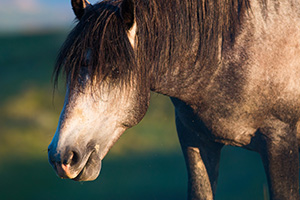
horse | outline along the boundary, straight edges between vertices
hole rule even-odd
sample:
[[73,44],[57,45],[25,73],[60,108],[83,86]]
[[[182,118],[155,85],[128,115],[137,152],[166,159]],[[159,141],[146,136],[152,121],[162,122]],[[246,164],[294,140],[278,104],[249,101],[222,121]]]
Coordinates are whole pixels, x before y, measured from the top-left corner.
[[85,0],[72,0],[72,7],[78,22],[65,41],[58,56],[53,76],[56,82],[62,72],[66,78],[66,92],[65,101],[54,137],[48,148],[48,158],[59,177],[80,181],[87,181],[97,179],[103,158],[125,130],[139,123],[147,111],[151,91],[169,96],[175,108],[176,126],[188,173],[188,199],[214,199],[216,190],[221,149],[226,145],[241,147],[259,153],[267,176],[270,199],[293,200],[299,199],[299,141],[300,135],[297,130],[300,112],[300,3],[296,0],[213,0],[104,0],[93,5]]

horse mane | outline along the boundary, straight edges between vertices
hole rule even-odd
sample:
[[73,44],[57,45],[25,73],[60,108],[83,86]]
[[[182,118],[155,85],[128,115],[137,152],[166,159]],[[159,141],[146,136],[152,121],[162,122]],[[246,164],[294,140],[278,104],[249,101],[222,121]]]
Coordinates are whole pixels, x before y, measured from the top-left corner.
[[[87,8],[82,18],[68,36],[59,53],[54,71],[55,84],[57,82],[60,72],[63,71],[67,78],[68,84],[72,86],[78,83],[78,79],[84,79],[81,75],[81,71],[84,65],[87,70],[90,80],[100,83],[109,79],[108,83],[111,85],[117,85],[129,83],[130,74],[143,70],[143,73],[152,73],[153,77],[161,80],[150,80],[152,83],[156,81],[161,82],[170,70],[178,67],[180,73],[193,73],[201,71],[204,66],[213,66],[212,60],[217,65],[218,48],[216,48],[220,43],[221,37],[221,49],[230,48],[238,34],[243,17],[250,7],[249,0],[228,0],[224,1],[198,0],[174,0],[170,1],[162,0],[138,0],[134,1],[135,7],[135,13],[138,30],[138,38],[137,55],[135,55],[128,39],[126,30],[128,29],[121,16],[120,11],[120,6],[123,0],[106,0]],[[195,66],[195,70],[186,70],[186,67],[190,67]],[[190,66],[182,65],[182,63],[189,63]],[[180,62],[177,58],[181,58]]]
[[[202,72],[204,68],[217,67],[219,63],[218,57],[221,57],[219,49],[223,49],[230,48],[239,33],[240,27],[244,15],[251,10],[249,0],[212,0],[174,0],[170,1],[162,0],[136,0],[136,17],[139,35],[137,57],[141,66],[146,66],[155,79],[150,82],[157,83],[161,85],[152,85],[150,89],[157,90],[163,89],[158,87],[164,87],[173,88],[178,86],[171,83],[161,84],[165,81],[165,77],[174,77],[176,73],[185,74],[184,84],[193,84],[199,77],[196,75]],[[213,68],[207,70],[213,71]],[[146,57],[144,55],[152,55]],[[189,69],[193,66],[193,70]]]
[[61,71],[66,76],[67,82],[71,88],[85,79],[85,77],[81,77],[82,73],[82,70],[86,70],[88,76],[90,77],[91,85],[96,85],[109,79],[109,85],[128,84],[128,74],[136,69],[133,50],[126,34],[126,28],[120,15],[120,1],[101,1],[103,2],[87,7],[85,13],[71,32],[64,43],[58,55],[53,75],[56,85]]

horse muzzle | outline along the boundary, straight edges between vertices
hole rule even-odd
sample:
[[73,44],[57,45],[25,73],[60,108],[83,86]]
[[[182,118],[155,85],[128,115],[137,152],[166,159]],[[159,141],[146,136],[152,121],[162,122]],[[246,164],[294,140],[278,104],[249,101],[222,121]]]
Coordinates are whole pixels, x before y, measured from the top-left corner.
[[77,181],[90,181],[95,180],[98,176],[100,172],[101,168],[101,160],[98,152],[96,148],[90,149],[82,152],[76,149],[71,149],[73,148],[67,147],[64,151],[60,151],[53,149],[50,143],[48,150],[48,158],[50,163],[60,178],[71,179]]

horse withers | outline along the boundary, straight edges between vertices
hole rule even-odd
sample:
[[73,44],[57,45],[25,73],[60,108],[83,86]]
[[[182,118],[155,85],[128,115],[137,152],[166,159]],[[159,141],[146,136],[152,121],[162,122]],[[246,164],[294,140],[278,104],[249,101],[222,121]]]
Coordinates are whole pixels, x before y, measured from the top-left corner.
[[81,181],[94,180],[99,174],[102,160],[112,146],[125,130],[137,124],[144,116],[148,107],[151,91],[170,96],[175,108],[177,130],[188,170],[188,199],[213,199],[216,191],[220,153],[223,146],[228,145],[241,147],[258,152],[261,156],[268,179],[270,199],[299,199],[299,171],[297,123],[300,116],[300,3],[295,0],[229,0],[225,1],[189,0],[108,0],[92,5],[85,0],[73,0],[72,4],[78,23],[69,35],[62,48],[57,60],[54,74],[57,79],[61,71],[65,73],[67,86],[65,101],[56,132],[48,150],[49,161],[60,177]]

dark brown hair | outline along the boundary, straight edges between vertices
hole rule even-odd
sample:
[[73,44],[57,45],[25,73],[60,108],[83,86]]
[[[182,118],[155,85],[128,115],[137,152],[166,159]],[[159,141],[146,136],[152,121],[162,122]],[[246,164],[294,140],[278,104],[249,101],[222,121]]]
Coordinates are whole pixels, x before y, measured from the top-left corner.
[[[111,0],[101,2],[92,6],[87,7],[83,16],[67,38],[59,54],[54,72],[56,83],[61,70],[65,73],[71,86],[77,83],[83,69],[87,69],[92,81],[102,82],[109,78],[109,84],[113,85],[129,83],[132,74],[141,76],[140,81],[150,73],[155,78],[149,82],[162,82],[165,76],[169,76],[173,68],[179,67],[180,73],[192,73],[186,77],[201,71],[203,66],[217,66],[218,62],[215,58],[218,53],[219,38],[221,38],[221,49],[230,48],[239,32],[239,27],[244,15],[249,10],[249,0],[228,0],[224,1],[210,0],[193,1],[189,0],[123,0]],[[137,29],[138,47],[135,55],[128,39],[126,31],[132,26],[134,16],[138,27]],[[132,3],[133,7],[129,6],[134,15],[127,15],[122,16],[121,6],[122,2]],[[194,66],[194,70],[188,70],[185,68]],[[182,66],[182,63],[189,63],[190,66]]]
[[[110,85],[128,82],[129,74],[134,71],[135,60],[133,50],[126,34],[127,27],[120,13],[120,1],[103,1],[103,2],[87,7],[85,13],[68,36],[59,53],[54,71],[55,84],[57,82],[60,72],[63,71],[67,78],[68,84],[71,87],[79,83],[78,79],[83,79],[82,74],[88,75],[90,77],[90,81],[96,81],[96,83],[100,83],[109,78]],[[86,73],[82,73],[82,70],[86,70]]]

